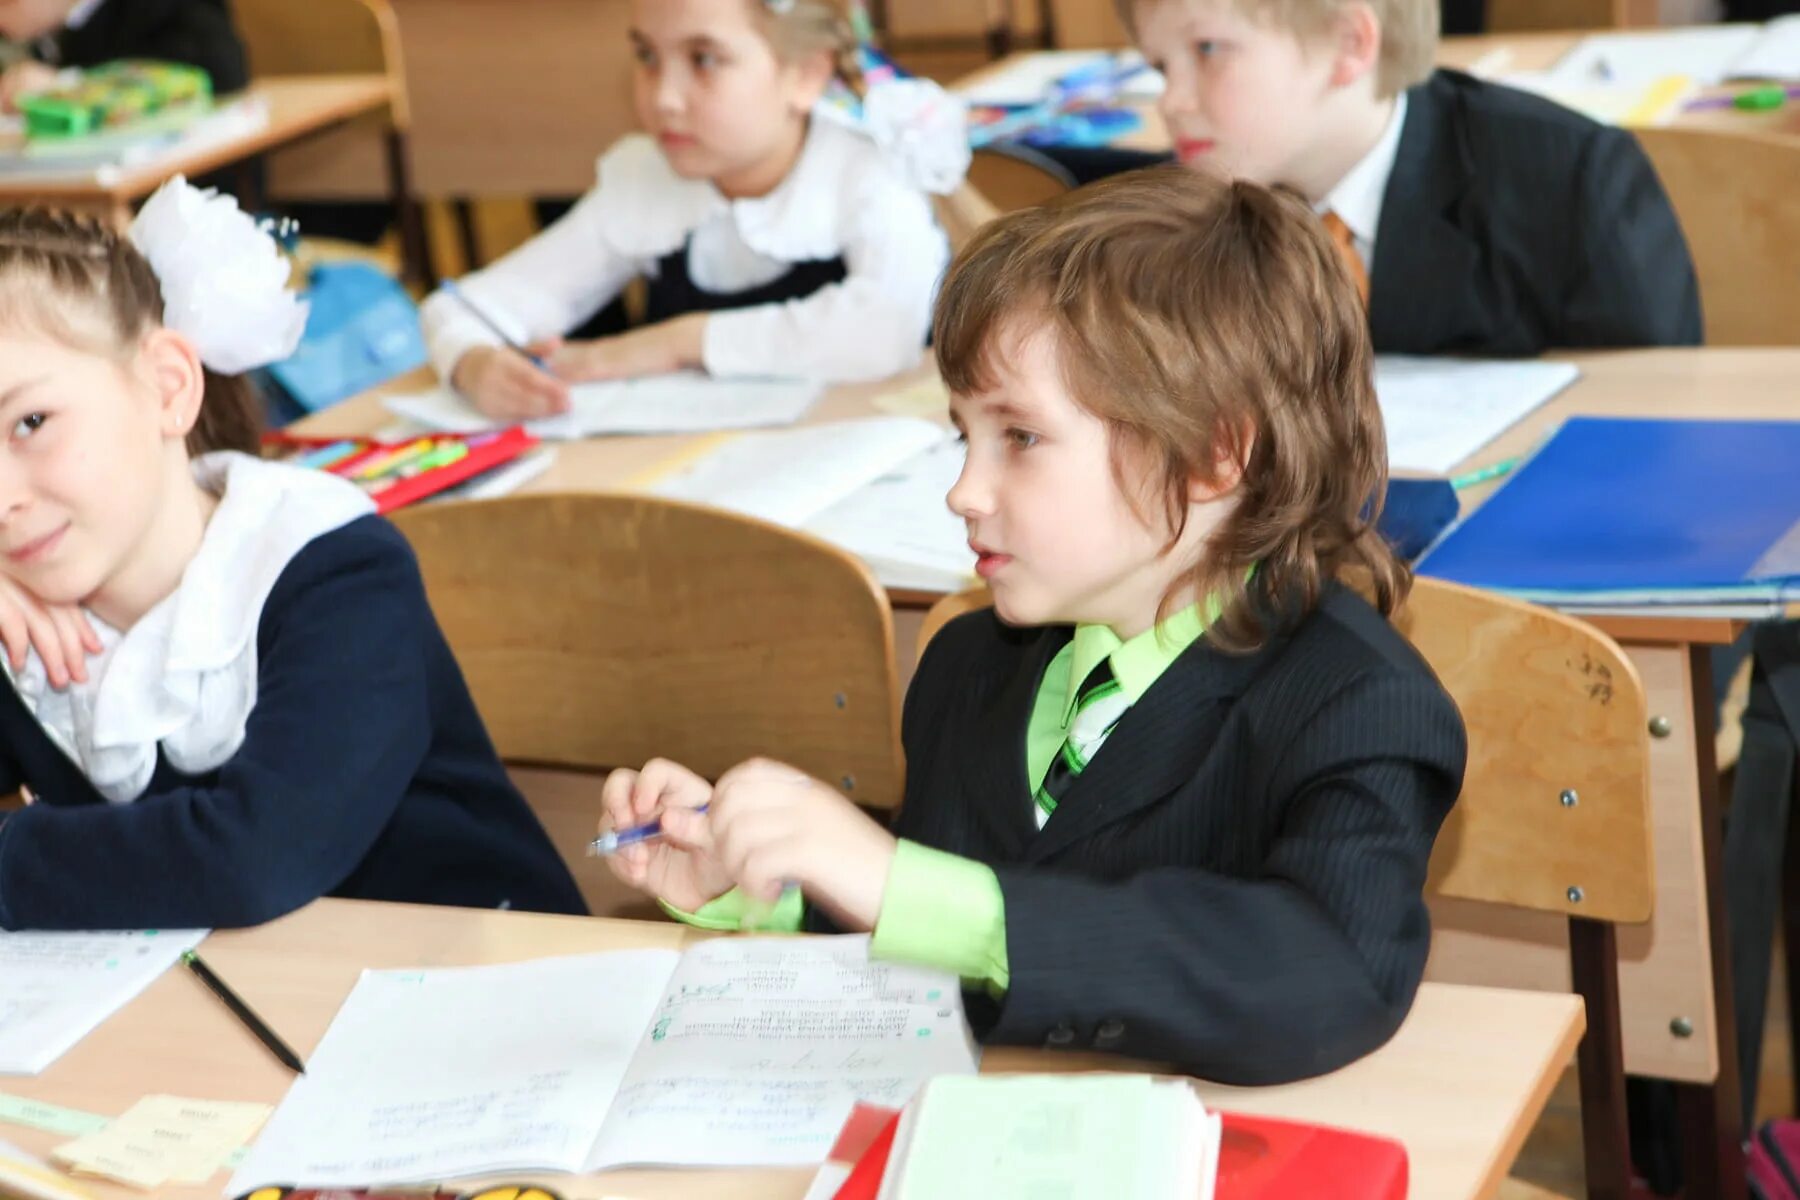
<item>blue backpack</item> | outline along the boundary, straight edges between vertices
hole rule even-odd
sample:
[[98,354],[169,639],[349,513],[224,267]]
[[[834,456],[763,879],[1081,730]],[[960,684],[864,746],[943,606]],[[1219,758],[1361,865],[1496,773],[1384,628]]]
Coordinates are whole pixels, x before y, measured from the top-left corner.
[[416,305],[398,282],[368,264],[354,262],[317,265],[311,269],[305,294],[311,307],[304,335],[294,355],[257,373],[275,425],[327,408],[428,362]]

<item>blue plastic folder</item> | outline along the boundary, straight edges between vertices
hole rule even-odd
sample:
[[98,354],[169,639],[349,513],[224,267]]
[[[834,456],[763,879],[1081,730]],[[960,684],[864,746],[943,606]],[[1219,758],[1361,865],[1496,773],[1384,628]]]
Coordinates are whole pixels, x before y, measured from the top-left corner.
[[1800,594],[1800,421],[1698,421],[1573,418],[1483,506],[1448,534],[1420,563],[1419,573],[1550,603],[1570,605],[1757,603]]

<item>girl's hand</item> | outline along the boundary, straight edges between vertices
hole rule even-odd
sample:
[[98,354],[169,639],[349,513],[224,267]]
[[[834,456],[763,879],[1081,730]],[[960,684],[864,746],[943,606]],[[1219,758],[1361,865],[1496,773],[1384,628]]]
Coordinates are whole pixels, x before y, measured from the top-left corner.
[[48,606],[34,594],[12,580],[0,576],[0,640],[15,673],[24,667],[29,649],[36,649],[52,688],[62,690],[72,681],[87,682],[86,657],[100,653],[103,647],[84,610],[76,606]]
[[472,401],[478,410],[487,416],[502,420],[529,420],[568,412],[571,402],[567,383],[507,347],[481,346],[465,352],[455,364],[450,381],[454,388]]
[[701,365],[706,314],[691,314],[616,336],[591,341],[547,343],[531,349],[543,356],[550,370],[566,381],[577,382],[619,379],[667,373]]
[[603,829],[624,830],[661,818],[666,836],[649,842],[622,848],[608,858],[608,865],[622,881],[689,913],[730,889],[733,880],[712,857],[705,816],[692,811],[711,802],[713,786],[677,763],[659,759],[648,762],[641,771],[617,770],[608,775],[601,792],[607,821]]
[[715,785],[707,814],[676,813],[679,836],[695,837],[700,824],[710,827],[711,855],[738,885],[755,898],[773,903],[788,883],[798,884],[810,902],[822,906],[845,930],[870,931],[878,919],[897,840],[838,791],[790,766],[756,758],[731,769]]

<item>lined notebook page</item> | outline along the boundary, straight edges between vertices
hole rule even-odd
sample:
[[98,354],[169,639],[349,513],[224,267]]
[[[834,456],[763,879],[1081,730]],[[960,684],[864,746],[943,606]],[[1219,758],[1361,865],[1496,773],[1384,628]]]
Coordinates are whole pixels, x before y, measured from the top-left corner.
[[1386,427],[1390,469],[1443,475],[1575,381],[1580,371],[1572,364],[1531,361],[1490,361],[1382,356],[1376,362],[1375,385]]
[[401,1183],[511,1170],[578,1170],[589,1153],[607,1108],[679,957],[675,952],[643,950],[545,959],[503,966],[364,972],[321,1042],[231,1182],[230,1196],[277,1183],[342,1187]]
[[973,1073],[977,1061],[964,1022],[959,983],[947,974],[868,959],[866,935],[800,939],[717,939],[687,950],[640,1046],[589,1162],[590,1169],[636,1163],[751,1166],[810,1165],[823,1161],[855,1102],[900,1108],[932,1076]]
[[206,930],[98,933],[0,932],[0,1074],[37,1074],[109,1016],[130,1001],[206,936]]

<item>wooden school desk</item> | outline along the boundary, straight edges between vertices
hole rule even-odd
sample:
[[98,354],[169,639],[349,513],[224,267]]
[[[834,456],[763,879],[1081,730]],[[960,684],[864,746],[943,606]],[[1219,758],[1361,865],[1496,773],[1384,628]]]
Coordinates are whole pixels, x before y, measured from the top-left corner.
[[[1579,1001],[1571,997],[1427,983],[1405,1025],[1388,1045],[1346,1069],[1306,1083],[1256,1089],[1200,1086],[1208,1105],[1376,1132],[1405,1142],[1411,1159],[1412,1194],[1434,1200],[1472,1200],[1493,1195],[1574,1049],[1584,1025]],[[207,961],[303,1058],[309,1056],[362,969],[494,964],[548,956],[648,947],[679,948],[707,935],[673,924],[326,900],[260,929],[215,934],[200,948]],[[103,1114],[117,1114],[150,1092],[216,1100],[278,1102],[293,1077],[189,973],[175,968],[38,1077],[0,1080],[0,1091]],[[543,1181],[570,1200],[590,1200],[602,1194],[648,1200],[701,1195],[729,1200],[799,1200],[808,1186],[811,1170],[631,1170],[584,1179],[547,1175]],[[996,1049],[984,1055],[984,1071],[1144,1070],[1124,1060],[1038,1050]],[[7,1125],[0,1135],[42,1156],[66,1137]],[[162,1189],[159,1196],[216,1199],[227,1177],[221,1174],[204,1187]],[[121,1186],[83,1182],[102,1200],[140,1195]]]
[[[1731,641],[1742,622],[1713,618],[1590,617],[1623,645],[1642,673],[1650,701],[1657,892],[1651,923],[1620,929],[1621,1014],[1627,1070],[1679,1084],[1690,1129],[1705,1134],[1694,1161],[1719,1163],[1717,1175],[1742,1162],[1734,1148],[1741,1124],[1736,1038],[1719,865],[1719,812],[1708,652],[1711,646]],[[1524,452],[1570,415],[1793,419],[1792,380],[1800,375],[1800,349],[1702,349],[1632,351],[1555,356],[1578,364],[1584,374],[1572,387],[1456,469],[1458,474]],[[1565,934],[1559,921],[1438,902],[1435,909],[1439,934],[1427,977],[1562,991],[1570,989]],[[699,447],[694,437],[600,439],[559,445],[556,463],[530,490],[625,490]],[[373,395],[360,397],[300,424],[309,434],[368,434],[390,422]],[[875,414],[875,398],[904,382],[834,389],[808,421]],[[896,592],[896,631],[901,663],[910,663],[920,610],[936,597]],[[1498,483],[1465,493],[1465,504],[1482,502]],[[426,386],[430,377],[423,371],[395,388]],[[1721,1195],[1742,1195],[1729,1181]]]
[[[176,174],[197,177],[303,139],[361,116],[387,111],[393,95],[386,77],[370,76],[290,77],[253,82],[240,96],[267,105],[268,121],[256,130],[212,144],[158,156],[151,161],[101,177],[91,173],[58,177],[16,177],[0,173],[0,206],[44,203],[98,213],[120,226],[129,221],[133,205]],[[389,187],[396,202],[407,190],[403,156],[390,160]]]

